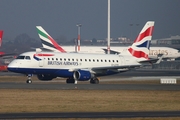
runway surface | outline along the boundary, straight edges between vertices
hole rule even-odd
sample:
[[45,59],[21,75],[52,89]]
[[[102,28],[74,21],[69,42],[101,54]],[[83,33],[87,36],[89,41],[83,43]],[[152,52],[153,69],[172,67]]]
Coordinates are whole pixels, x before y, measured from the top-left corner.
[[177,91],[180,90],[180,84],[68,84],[50,83],[46,84],[42,83],[34,83],[30,84],[22,83],[1,83],[0,85],[0,89],[34,89],[54,90],[71,90],[75,89],[84,90],[173,90]]
[[137,118],[144,117],[142,118],[153,117],[180,117],[180,111],[148,111],[146,112],[84,112],[62,113],[14,113],[4,114],[0,114],[0,119],[26,119],[49,118],[49,119],[52,118]]

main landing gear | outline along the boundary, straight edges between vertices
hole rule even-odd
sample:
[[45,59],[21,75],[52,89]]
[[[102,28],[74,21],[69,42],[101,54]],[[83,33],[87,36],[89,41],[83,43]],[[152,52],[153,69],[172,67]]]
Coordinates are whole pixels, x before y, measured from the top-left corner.
[[90,79],[90,83],[93,84],[99,84],[99,79],[96,77],[94,77]]
[[[94,77],[90,79],[90,83],[93,84],[99,84],[99,79],[96,77]],[[77,84],[77,80],[76,80],[73,78],[68,78],[66,81],[67,84],[72,83],[73,84]]]
[[77,84],[77,80],[76,80],[73,78],[68,78],[66,81],[66,83],[70,84],[69,83]]
[[28,78],[26,82],[26,83],[31,84],[32,83],[31,76],[32,78],[32,74],[28,74],[27,77]]

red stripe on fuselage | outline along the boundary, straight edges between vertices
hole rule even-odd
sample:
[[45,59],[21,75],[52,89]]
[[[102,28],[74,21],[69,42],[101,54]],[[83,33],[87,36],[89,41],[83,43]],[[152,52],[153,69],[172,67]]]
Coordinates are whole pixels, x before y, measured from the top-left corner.
[[34,54],[34,56],[54,56],[54,54]]
[[135,40],[134,43],[141,41],[142,39],[148,36],[152,36],[152,31],[153,33],[154,26],[152,26],[147,29],[147,30],[140,34],[138,36]]

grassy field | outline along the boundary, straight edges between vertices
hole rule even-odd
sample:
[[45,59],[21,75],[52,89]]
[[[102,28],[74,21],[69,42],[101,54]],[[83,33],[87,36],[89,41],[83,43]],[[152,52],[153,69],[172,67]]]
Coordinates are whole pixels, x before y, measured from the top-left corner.
[[114,90],[31,90],[23,89],[25,90],[11,89],[1,89],[0,92],[1,97],[0,104],[0,113],[13,112],[97,112],[120,111],[154,111],[163,110],[167,111],[176,110],[180,110],[180,91],[136,91]]
[[[146,91],[136,90],[138,91],[130,90],[73,90],[47,90],[15,89],[0,89],[0,93],[1,97],[0,102],[0,113],[29,112],[103,112],[134,111],[169,111],[180,110],[180,91]],[[15,76],[8,77],[0,77],[0,82],[10,82],[14,81],[19,82],[25,82],[25,77],[13,77]],[[166,120],[167,119],[156,118],[150,118],[144,119],[142,120]],[[160,84],[156,81],[152,81],[150,82],[146,82],[146,84]],[[178,120],[178,118],[166,118],[169,120]],[[140,120],[143,118],[135,118],[135,120]],[[120,82],[126,84],[128,82],[122,81]],[[130,82],[134,82],[135,85],[137,83],[131,80]],[[139,81],[138,83],[145,83]],[[131,120],[130,118],[124,120]],[[69,119],[72,120],[78,120],[76,119]],[[99,119],[102,120],[108,120],[106,119]],[[89,119],[84,119],[87,120]],[[112,119],[115,120],[117,119]]]

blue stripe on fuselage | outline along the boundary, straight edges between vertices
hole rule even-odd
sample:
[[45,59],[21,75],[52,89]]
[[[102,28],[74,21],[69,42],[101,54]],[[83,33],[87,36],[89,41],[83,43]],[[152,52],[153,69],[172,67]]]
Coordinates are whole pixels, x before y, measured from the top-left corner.
[[[12,72],[20,73],[25,74],[50,74],[57,77],[64,77],[66,78],[73,77],[73,72],[69,72],[69,70],[67,69],[41,69],[37,68],[39,69],[31,68],[12,68],[8,67],[8,70]],[[120,72],[116,72],[108,70],[107,71],[107,72],[102,74],[98,74],[95,76],[104,76],[111,75],[119,73]]]
[[58,77],[68,77],[73,76],[73,72],[70,72],[66,69],[62,69],[64,70],[60,69],[62,70],[56,69],[46,69],[32,68],[12,68],[8,67],[8,70],[12,72],[20,73],[25,74],[51,74]]

